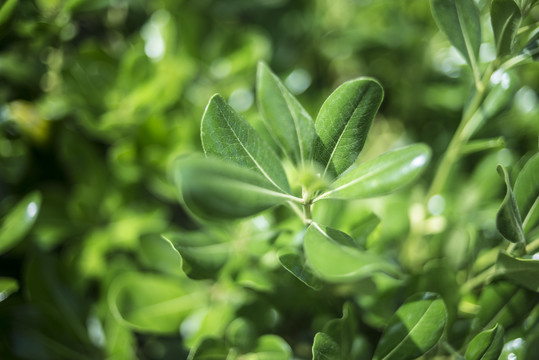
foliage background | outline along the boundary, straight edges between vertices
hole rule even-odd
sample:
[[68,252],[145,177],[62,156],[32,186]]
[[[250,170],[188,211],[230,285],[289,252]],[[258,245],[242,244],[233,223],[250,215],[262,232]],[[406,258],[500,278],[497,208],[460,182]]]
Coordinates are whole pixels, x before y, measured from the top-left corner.
[[[24,196],[38,189],[42,198],[38,219],[20,243],[0,256],[0,276],[17,280],[19,289],[0,301],[0,352],[7,358],[130,358],[161,359],[185,357],[197,337],[181,333],[137,331],[118,320],[107,298],[113,280],[127,271],[167,278],[182,275],[179,259],[163,261],[157,249],[148,251],[144,244],[166,233],[200,229],[178,203],[176,190],[171,184],[168,169],[178,155],[200,150],[199,123],[208,99],[218,91],[261,130],[254,94],[256,64],[265,60],[313,115],[327,96],[339,83],[358,76],[371,76],[381,81],[386,95],[366,146],[363,158],[370,158],[396,146],[418,141],[431,145],[434,165],[455,131],[472,84],[463,60],[434,25],[428,1],[308,0],[210,0],[188,1],[39,0],[3,2],[16,4],[12,12],[2,18],[0,29],[0,213],[5,214]],[[506,148],[472,155],[461,162],[449,185],[454,195],[447,199],[447,222],[467,223],[464,227],[479,234],[478,240],[491,245],[500,241],[494,225],[495,212],[503,196],[503,182],[496,176],[495,163],[512,164],[537,147],[539,68],[536,64],[516,69],[505,80],[515,98],[499,101],[500,106],[478,137],[504,136]],[[273,264],[258,264],[272,249],[263,247],[245,250],[251,257],[237,267],[266,268],[270,275],[269,290],[243,284],[239,305],[224,309],[232,314],[223,320],[210,318],[209,333],[240,314],[245,318],[265,307],[279,314],[279,322],[254,325],[259,333],[278,333],[292,346],[296,356],[308,358],[313,335],[327,319],[341,317],[342,301],[315,298],[306,290],[297,290],[296,279],[275,280],[288,274]],[[396,243],[408,233],[407,207],[433,175],[431,166],[418,185],[401,194],[368,203],[382,219],[390,219],[381,226],[382,248],[397,251]],[[442,246],[436,241],[429,252],[454,259],[461,245],[457,240]],[[485,45],[480,56],[489,60],[494,50]],[[479,5],[485,14],[489,1],[479,0]],[[424,263],[410,261],[409,268],[423,267]],[[536,10],[529,21],[538,21],[539,14]],[[371,326],[381,320],[362,319]],[[313,308],[297,309],[310,301]],[[491,29],[484,29],[484,36],[491,37]]]

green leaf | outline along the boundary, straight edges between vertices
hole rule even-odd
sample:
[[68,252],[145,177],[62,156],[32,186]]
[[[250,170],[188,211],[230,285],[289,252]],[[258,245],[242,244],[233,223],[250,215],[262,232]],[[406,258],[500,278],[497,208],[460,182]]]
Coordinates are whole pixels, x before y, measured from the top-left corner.
[[108,301],[110,309],[119,321],[137,330],[161,333],[176,333],[183,319],[192,312],[205,306],[208,300],[208,293],[199,285],[186,278],[168,277],[138,273],[124,273],[115,279],[111,285],[108,295]]
[[238,348],[243,351],[253,348],[255,344],[256,336],[257,331],[255,325],[249,319],[240,317],[241,318],[235,318],[227,327],[225,335],[228,342],[232,346]]
[[465,355],[465,360],[497,360],[504,346],[504,330],[501,325],[497,325],[493,328],[482,332],[475,336],[470,343],[467,348]]
[[481,41],[481,28],[479,12],[475,2],[470,0],[431,0],[432,13],[439,28],[443,31],[450,41],[453,46],[461,53],[476,75],[478,77],[478,58]]
[[10,278],[4,277],[0,277],[0,302],[1,302],[13,293],[17,291],[18,291],[19,287],[17,280]]
[[521,18],[521,13],[520,9],[514,0],[493,0],[491,7],[491,24],[493,29],[497,55],[501,57],[512,53],[515,37],[520,26]]
[[357,338],[357,316],[354,312],[354,308],[350,302],[346,302],[343,306],[343,316],[338,319],[333,319],[326,324],[323,329],[323,334],[329,337],[332,341],[336,342],[339,353],[338,359],[356,359],[361,357],[355,352],[359,349],[355,349],[354,342]]
[[195,347],[192,348],[186,360],[226,360],[229,352],[229,348],[225,341],[220,339],[210,338],[205,338]]
[[287,89],[277,77],[272,72],[265,63],[259,62],[257,72],[257,95],[259,110],[264,120],[286,155],[297,165],[303,164],[305,160],[310,159],[314,140],[316,136],[313,120],[297,100]]
[[322,284],[318,278],[314,274],[301,255],[290,251],[291,250],[284,249],[279,252],[279,260],[282,266],[293,275],[302,282],[314,290],[319,290],[322,288]]
[[415,144],[386,153],[372,160],[368,161],[350,169],[344,173],[330,185],[330,190],[318,196],[314,201],[325,199],[356,199],[372,197],[388,194],[414,181],[423,171],[430,159],[431,153],[427,145],[421,144]]
[[284,192],[290,191],[285,172],[278,157],[269,146],[243,116],[234,110],[220,95],[216,94],[210,99],[202,119],[201,130],[202,145],[207,156],[211,156],[227,160],[258,173],[276,188]]
[[315,335],[312,350],[313,356],[313,360],[342,360],[340,346],[332,337],[325,333],[320,332]]
[[524,218],[523,223],[523,230],[525,235],[539,223],[539,153],[528,160],[519,173],[515,182],[514,191],[514,196],[522,218]]
[[250,216],[291,199],[293,197],[283,193],[258,173],[231,163],[215,159],[187,158],[177,160],[174,166],[174,170],[176,185],[181,191],[184,203],[193,214],[205,219],[235,219]]
[[536,29],[532,34],[529,39],[524,48],[522,51],[523,54],[531,56],[534,61],[539,61],[539,29]]
[[315,122],[315,126],[318,136],[314,150],[314,157],[324,168],[324,174],[328,173],[332,176],[339,175],[353,164],[363,147],[375,115],[379,108],[383,98],[383,90],[381,85],[373,79],[367,78],[360,78],[346,82],[337,88],[326,100],[322,106]]
[[498,165],[497,168],[498,172],[505,182],[506,186],[506,195],[498,211],[496,219],[497,230],[508,240],[515,243],[525,243],[525,239],[522,227],[522,222],[518,207],[511,186],[508,173],[502,165]]
[[0,26],[6,23],[11,17],[15,9],[18,4],[18,0],[7,0],[1,5],[0,10]]
[[0,228],[0,254],[2,254],[9,250],[19,243],[25,237],[32,227],[35,222],[40,210],[41,202],[41,195],[38,191],[34,191],[26,196],[16,204],[4,218]]
[[411,297],[401,306],[390,320],[383,334],[375,351],[374,360],[385,360],[398,359],[403,360],[410,359],[414,359],[422,355],[435,346],[441,337],[447,320],[447,312],[445,304],[439,295],[432,293],[421,293]]
[[261,360],[287,360],[292,358],[292,352],[288,343],[278,336],[274,335],[264,335],[258,339],[256,346],[252,353],[255,355],[254,359]]
[[[304,235],[304,249],[308,263],[312,268],[321,278],[331,282],[342,282],[353,281],[367,277],[377,272],[397,273],[396,266],[379,257],[375,254],[359,250],[355,247],[346,246],[335,239],[347,236],[347,235],[337,230],[328,228],[324,231],[317,223],[312,223],[307,229]],[[330,232],[333,236],[329,236]]]
[[152,268],[168,274],[180,276],[186,276],[182,269],[182,257],[167,238],[152,234],[150,235],[142,236],[139,240],[140,257],[143,262]]
[[536,292],[539,292],[539,260],[516,258],[511,256],[504,252],[500,252],[496,264],[496,273],[502,275],[517,284]]

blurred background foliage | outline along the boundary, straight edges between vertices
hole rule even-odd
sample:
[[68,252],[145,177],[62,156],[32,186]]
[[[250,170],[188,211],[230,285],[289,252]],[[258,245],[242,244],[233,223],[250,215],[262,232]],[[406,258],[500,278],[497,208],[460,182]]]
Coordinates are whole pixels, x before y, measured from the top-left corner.
[[[418,0],[236,0],[158,1],[124,0],[6,0],[0,4],[0,214],[6,217],[15,206],[25,206],[13,246],[0,252],[0,278],[5,283],[0,290],[0,351],[2,358],[49,359],[169,359],[185,357],[201,337],[213,334],[249,351],[271,346],[286,350],[287,342],[299,358],[309,358],[312,336],[327,320],[341,316],[342,302],[329,297],[328,293],[346,295],[350,289],[337,287],[318,294],[301,285],[275,262],[275,244],[293,242],[279,211],[242,223],[211,230],[189,218],[179,203],[167,169],[178,155],[200,150],[199,123],[208,99],[218,91],[259,129],[261,125],[254,95],[256,62],[266,61],[313,116],[329,93],[341,82],[361,75],[377,78],[385,88],[385,98],[362,157],[372,157],[396,146],[418,141],[430,144],[436,164],[456,128],[472,86],[465,62],[434,25],[428,1]],[[488,122],[477,137],[504,137],[507,148],[468,156],[457,169],[450,187],[460,191],[445,201],[450,215],[440,223],[432,222],[432,234],[448,238],[445,222],[461,223],[446,242],[433,242],[432,253],[453,253],[449,266],[460,269],[468,257],[459,232],[468,232],[468,239],[495,243],[501,237],[495,232],[494,219],[504,185],[495,174],[495,163],[512,164],[537,147],[539,70],[537,63],[500,75],[493,84],[507,90],[492,101]],[[358,213],[375,226],[379,222],[370,210],[386,221],[377,229],[373,249],[398,252],[397,240],[407,235],[409,219],[405,210],[432,176],[432,166],[421,184],[407,193],[355,205],[345,212],[340,206],[317,215],[349,232]],[[380,296],[357,299],[360,308],[370,309],[361,322],[379,330],[397,305],[396,293],[407,292],[383,279]],[[132,293],[160,294],[160,300],[192,293],[191,299],[149,319],[136,312],[117,314],[137,305]],[[481,60],[490,61],[495,53],[487,43],[481,49]],[[278,334],[286,340],[271,338],[250,339],[247,334]],[[370,355],[376,332],[360,343]],[[181,258],[160,235],[165,233],[182,254]],[[486,43],[492,38],[490,29],[483,29]],[[526,21],[538,21],[537,10]],[[490,1],[479,0],[484,10]],[[434,272],[446,269],[433,264]],[[430,289],[425,283],[414,287]]]

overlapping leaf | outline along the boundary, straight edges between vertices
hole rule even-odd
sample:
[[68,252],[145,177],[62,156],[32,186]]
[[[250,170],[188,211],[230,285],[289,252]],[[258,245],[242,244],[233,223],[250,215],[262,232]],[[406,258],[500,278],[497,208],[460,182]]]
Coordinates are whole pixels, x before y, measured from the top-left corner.
[[500,252],[496,265],[496,272],[501,275],[522,286],[535,292],[539,292],[539,260],[520,258],[513,257],[504,252]]
[[16,205],[4,218],[0,227],[0,254],[4,253],[16,245],[18,242],[22,240],[34,224],[39,213],[41,202],[41,194],[38,192],[32,192],[22,199]]
[[503,56],[511,53],[513,49],[514,40],[521,22],[521,13],[520,9],[514,0],[493,0],[491,7],[491,22],[494,34],[497,56]]
[[315,290],[320,290],[322,287],[321,281],[316,277],[310,267],[306,263],[301,255],[285,249],[279,252],[279,261],[283,267],[298,279],[306,285]]
[[523,217],[523,230],[525,234],[535,227],[539,222],[539,153],[528,160],[520,172],[515,182],[514,190],[514,194],[517,205],[522,219]]
[[493,328],[482,332],[473,338],[468,347],[465,354],[465,360],[497,360],[503,348],[504,342],[504,330],[502,326],[497,325]]
[[522,221],[518,207],[511,185],[508,173],[502,165],[498,165],[497,169],[499,173],[504,179],[506,187],[506,194],[501,206],[497,213],[496,224],[499,231],[506,239],[512,242],[524,244],[525,243],[525,239],[522,227]]

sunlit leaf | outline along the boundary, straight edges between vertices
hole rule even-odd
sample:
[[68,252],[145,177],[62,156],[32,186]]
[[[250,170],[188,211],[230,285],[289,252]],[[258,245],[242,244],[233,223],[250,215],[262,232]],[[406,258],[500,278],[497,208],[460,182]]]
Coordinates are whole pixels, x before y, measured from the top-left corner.
[[491,7],[491,22],[494,34],[497,55],[500,57],[511,53],[513,49],[514,40],[521,21],[521,12],[514,0],[493,0]]
[[539,260],[516,258],[504,252],[500,252],[496,265],[496,273],[501,275],[524,287],[536,292],[539,292]]
[[502,165],[498,165],[497,169],[499,174],[504,179],[506,187],[506,195],[498,211],[496,219],[496,224],[499,232],[508,240],[515,243],[525,243],[525,239],[522,227],[522,222],[520,213],[518,207],[511,185],[508,173]]
[[310,268],[305,262],[301,255],[290,251],[285,249],[279,252],[279,261],[283,267],[293,275],[299,280],[314,290],[319,290],[322,288],[322,284],[318,278],[314,274]]
[[283,192],[289,192],[289,185],[283,168],[277,156],[269,146],[243,116],[234,110],[218,93],[210,99],[202,119],[201,130],[202,144],[206,155],[227,160],[258,173],[270,183]]
[[291,197],[283,193],[258,173],[235,164],[213,159],[188,158],[175,161],[174,170],[176,184],[180,190],[184,202],[190,211],[203,219],[232,219],[250,216],[287,200]]
[[0,255],[13,247],[25,237],[32,227],[39,213],[41,202],[41,194],[36,191],[27,195],[14,206],[10,211],[2,220],[0,227]]
[[372,160],[368,161],[350,169],[337,178],[330,186],[330,190],[317,197],[315,201],[323,199],[355,199],[373,197],[388,194],[414,181],[422,172],[430,160],[430,149],[425,144],[415,144],[386,153]]
[[18,4],[18,0],[6,0],[0,7],[0,26],[1,26],[7,22],[11,17],[15,9]]
[[352,165],[363,148],[374,117],[383,99],[383,89],[377,81],[369,78],[360,78],[346,82],[337,88],[326,100],[322,106],[315,122],[315,126],[318,137],[314,150],[314,158],[325,168],[324,172],[334,176],[340,174]]
[[1,302],[13,293],[17,291],[18,291],[19,287],[18,281],[12,278],[4,277],[0,277],[0,302]]
[[535,61],[539,61],[539,29],[536,29],[532,34],[529,39],[527,43],[522,51],[523,54],[531,56],[531,58]]
[[312,350],[313,356],[313,360],[342,360],[340,347],[336,341],[332,337],[325,333],[320,332],[315,335]]
[[252,353],[256,355],[256,360],[289,360],[292,356],[292,352],[290,347],[281,337],[274,335],[264,335],[258,339],[256,346]]
[[182,257],[167,238],[156,235],[147,235],[149,236],[144,236],[139,239],[140,251],[140,255],[143,261],[149,266],[162,272],[179,276],[185,276],[185,275],[182,269]]
[[489,330],[485,330],[474,337],[466,349],[465,358],[467,360],[497,360],[503,348],[504,342],[504,330],[502,326],[496,325],[495,327]]
[[373,359],[378,360],[386,360],[399,359],[401,360],[414,359],[425,353],[437,344],[443,333],[447,317],[447,312],[445,304],[439,295],[432,293],[421,293],[413,296],[405,301],[390,320],[377,346]]
[[195,347],[192,348],[186,360],[224,360],[228,358],[229,348],[225,341],[220,339],[212,338],[205,338]]
[[257,96],[260,112],[271,132],[275,137],[287,156],[298,165],[303,164],[304,161],[310,159],[315,135],[314,122],[310,116],[297,100],[271,71],[265,63],[260,62],[258,65],[257,76]]
[[[378,272],[396,273],[396,266],[375,254],[359,250],[357,248],[344,245],[335,239],[335,233],[342,233],[334,229],[322,229],[318,224],[314,223],[309,226],[304,235],[304,249],[308,263],[317,275],[328,281],[339,282],[354,281],[368,276]],[[333,236],[328,235],[333,232]]]
[[520,213],[523,220],[523,230],[525,234],[535,227],[539,222],[539,153],[528,160],[522,169],[521,169],[515,182],[514,191],[514,196]]

